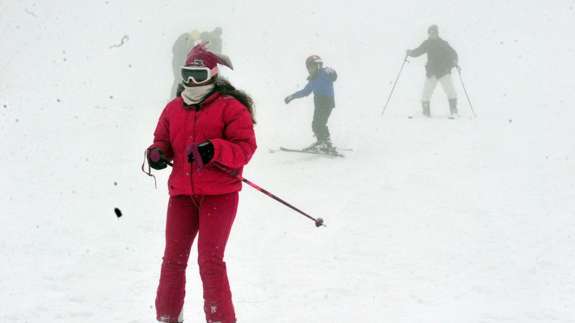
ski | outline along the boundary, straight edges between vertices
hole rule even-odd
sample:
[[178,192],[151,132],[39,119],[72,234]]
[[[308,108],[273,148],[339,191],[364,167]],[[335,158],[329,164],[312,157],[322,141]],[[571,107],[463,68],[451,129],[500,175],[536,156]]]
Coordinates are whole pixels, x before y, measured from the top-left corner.
[[295,149],[283,147],[280,147],[280,151],[289,152],[303,153],[310,154],[320,155],[336,157],[345,157],[344,155],[336,151],[332,152],[326,152],[307,150],[299,149]]
[[456,116],[435,116],[427,117],[419,115],[408,115],[407,117],[408,119],[429,120],[435,119],[438,120],[450,120],[465,119],[469,119],[468,117]]

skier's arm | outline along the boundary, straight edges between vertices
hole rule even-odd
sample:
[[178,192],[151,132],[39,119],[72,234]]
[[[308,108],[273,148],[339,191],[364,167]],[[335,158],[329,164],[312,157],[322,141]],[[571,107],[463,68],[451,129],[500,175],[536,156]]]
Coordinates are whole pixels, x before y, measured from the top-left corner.
[[407,51],[407,55],[411,57],[417,57],[422,55],[426,53],[427,51],[427,41],[424,41],[420,46],[414,49],[410,50]]
[[166,160],[169,161],[173,158],[173,152],[170,141],[169,136],[169,121],[167,117],[167,108],[165,108],[160,117],[155,130],[154,135],[154,140],[152,145],[147,149],[157,148],[161,150]]
[[284,100],[285,103],[288,104],[294,99],[304,97],[308,95],[312,92],[313,88],[311,81],[308,81],[307,85],[301,90],[296,92],[292,94],[287,96]]
[[307,96],[312,93],[313,87],[312,83],[310,80],[305,87],[301,90],[296,92],[289,96],[293,99]]
[[214,151],[212,161],[230,169],[237,169],[243,167],[251,158],[257,147],[255,135],[253,128],[252,116],[246,107],[238,101],[230,98],[230,102],[225,109],[223,118],[225,125],[223,138],[209,139],[214,147]]

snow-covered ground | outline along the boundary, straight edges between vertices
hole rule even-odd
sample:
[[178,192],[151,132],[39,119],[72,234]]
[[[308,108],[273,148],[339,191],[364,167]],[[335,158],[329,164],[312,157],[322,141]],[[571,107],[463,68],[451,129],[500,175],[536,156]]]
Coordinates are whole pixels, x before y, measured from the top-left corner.
[[[252,94],[257,105],[259,149],[244,176],[324,220],[328,227],[314,228],[313,223],[247,186],[242,192],[239,212],[228,247],[227,262],[239,322],[402,323],[575,322],[575,108],[574,54],[575,2],[571,0],[450,1],[316,1],[141,1],[3,0],[0,5],[0,129],[2,144],[0,198],[0,322],[153,322],[155,293],[163,247],[163,229],[167,196],[165,172],[158,175],[158,190],[140,170],[144,149],[150,143],[155,123],[171,89],[171,45],[182,32],[224,27],[224,51],[231,56],[236,70],[223,72],[234,84]],[[446,120],[447,104],[439,88],[432,103],[436,119],[417,118],[425,58],[412,59],[405,69],[385,117],[379,115],[407,50],[423,41],[428,24],[439,23],[441,34],[459,51],[462,71],[478,116],[473,119],[459,84],[461,120]],[[337,146],[354,148],[344,160],[269,151],[281,145],[299,147],[311,143],[311,98],[284,105],[282,98],[305,84],[304,57],[316,53],[338,71],[337,106],[329,123]],[[191,255],[185,312],[186,322],[203,322],[202,299],[195,253]],[[123,217],[115,218],[114,206],[123,210]]]

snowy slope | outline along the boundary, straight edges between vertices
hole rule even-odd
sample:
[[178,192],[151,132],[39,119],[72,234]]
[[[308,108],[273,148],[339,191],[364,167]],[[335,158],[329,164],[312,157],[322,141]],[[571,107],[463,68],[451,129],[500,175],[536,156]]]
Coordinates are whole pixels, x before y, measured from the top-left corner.
[[[573,68],[575,3],[571,0],[541,1],[436,1],[435,5],[409,0],[394,4],[376,1],[249,1],[198,2],[194,1],[100,1],[96,2],[9,0],[0,3],[0,135],[3,139],[0,230],[0,322],[153,322],[154,300],[163,247],[163,227],[167,198],[166,173],[158,174],[158,190],[139,168],[159,113],[168,99],[171,82],[171,45],[181,33],[192,29],[209,30],[218,25],[224,28],[224,49],[232,57],[236,71],[224,73],[237,85],[252,94],[257,105],[259,149],[244,176],[326,221],[327,228],[315,228],[310,221],[246,186],[241,193],[240,209],[226,255],[239,322],[392,322],[396,323],[575,322],[575,219],[575,169]],[[448,109],[440,89],[433,100],[434,120],[406,119],[418,111],[424,58],[409,61],[385,116],[379,116],[406,49],[420,44],[430,23],[439,23],[443,36],[459,51],[463,73],[479,118],[472,119],[459,84],[462,118],[456,121],[444,119]],[[330,122],[335,144],[353,149],[344,160],[268,151],[281,145],[298,147],[311,143],[311,97],[284,106],[282,98],[305,84],[304,57],[316,52],[341,75],[336,85],[337,105]],[[201,295],[195,255],[191,254],[185,314],[187,322],[202,322]],[[116,219],[112,208],[119,207],[125,216]]]

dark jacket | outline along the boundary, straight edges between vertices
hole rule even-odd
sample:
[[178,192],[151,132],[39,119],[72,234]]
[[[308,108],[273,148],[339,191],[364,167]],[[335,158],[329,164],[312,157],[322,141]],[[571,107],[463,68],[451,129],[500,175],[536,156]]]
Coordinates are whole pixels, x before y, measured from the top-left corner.
[[440,38],[435,39],[427,39],[418,47],[412,50],[409,56],[413,57],[417,57],[427,53],[428,61],[426,65],[426,74],[428,78],[434,76],[440,78],[450,73],[452,68],[457,65],[458,60],[458,56],[455,50],[450,46],[448,42]]

